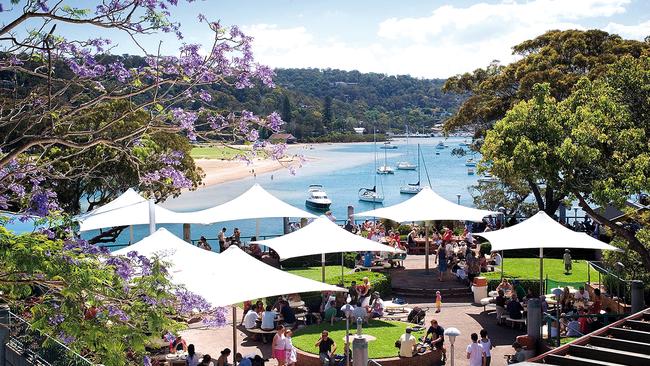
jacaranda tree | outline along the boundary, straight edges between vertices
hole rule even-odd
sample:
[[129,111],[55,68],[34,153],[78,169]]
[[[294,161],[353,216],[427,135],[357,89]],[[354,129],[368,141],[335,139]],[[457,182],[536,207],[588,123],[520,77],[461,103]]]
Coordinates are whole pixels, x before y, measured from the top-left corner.
[[[29,320],[34,327],[53,335],[96,362],[108,365],[138,364],[144,361],[146,339],[178,329],[189,314],[201,314],[211,324],[224,324],[223,309],[214,309],[201,298],[170,284],[164,263],[132,253],[125,257],[109,257],[105,251],[78,238],[68,227],[69,218],[60,209],[56,188],[83,179],[86,172],[96,178],[95,160],[105,158],[129,162],[129,186],[145,187],[159,199],[197,182],[184,167],[185,151],[175,151],[169,140],[181,135],[188,140],[251,141],[254,153],[264,147],[276,158],[283,154],[283,146],[266,146],[258,141],[259,128],[277,132],[283,123],[277,112],[261,118],[248,111],[227,111],[214,104],[208,86],[220,84],[246,89],[258,83],[272,87],[272,70],[254,61],[250,39],[236,25],[228,28],[197,13],[197,24],[205,29],[204,45],[184,43],[181,25],[173,21],[173,11],[180,5],[178,0],[101,0],[94,3],[39,0],[0,0],[0,205],[0,209],[44,219],[40,232],[16,235],[0,227],[0,290],[3,300]],[[112,55],[113,44],[110,38],[83,38],[88,29],[125,34],[140,52],[144,62],[133,62],[131,58]],[[175,35],[180,45],[176,54],[162,54],[157,44],[151,49],[140,40],[164,33]]]

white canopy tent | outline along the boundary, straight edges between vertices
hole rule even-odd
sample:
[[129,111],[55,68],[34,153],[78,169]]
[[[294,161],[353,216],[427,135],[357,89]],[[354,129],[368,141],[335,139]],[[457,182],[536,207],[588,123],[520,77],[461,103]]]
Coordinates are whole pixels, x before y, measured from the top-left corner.
[[155,223],[184,223],[185,214],[172,211],[155,204],[152,200],[148,200],[141,196],[132,189],[128,189],[124,193],[114,200],[85,214],[77,216],[81,232],[116,226],[150,225],[150,233],[155,232]]
[[426,239],[425,256],[425,268],[428,273],[429,270],[429,252],[428,229],[426,226],[426,221],[435,220],[448,220],[471,221],[480,222],[486,216],[500,214],[497,212],[471,208],[460,205],[447,200],[437,194],[429,187],[424,187],[420,192],[411,198],[403,202],[387,207],[359,213],[357,216],[377,217],[386,218],[397,222],[418,221],[425,221],[425,235]]
[[[220,254],[198,248],[173,235],[162,227],[151,235],[139,242],[114,252],[113,255],[125,255],[131,251],[136,251],[140,254],[149,257],[157,256],[171,264],[171,279],[174,284],[185,286],[188,290],[203,297],[214,306],[233,306],[233,354],[237,353],[236,334],[236,309],[234,304],[253,299],[284,294],[321,291],[348,291],[341,288],[288,273],[268,265],[247,254],[236,246],[232,246]],[[263,281],[249,281],[247,274],[253,273]]]
[[404,253],[401,250],[382,244],[376,242],[351,233],[340,227],[325,216],[321,216],[306,226],[298,230],[280,237],[260,241],[252,242],[269,247],[276,251],[282,260],[289,258],[318,254],[322,254],[322,264],[323,282],[324,280],[324,255],[327,253],[339,253],[359,251],[385,252],[396,253]]
[[316,216],[286,203],[269,193],[256,183],[249,189],[237,197],[227,202],[217,206],[202,210],[191,212],[183,213],[186,218],[186,223],[199,223],[206,224],[218,222],[247,219],[270,218],[296,217],[305,218],[316,218]]
[[522,222],[510,227],[499,230],[479,233],[474,233],[474,235],[483,237],[490,242],[493,251],[499,251],[517,249],[532,249],[539,248],[540,264],[540,289],[543,290],[542,284],[543,280],[543,249],[548,248],[581,249],[612,250],[620,251],[620,249],[600,241],[590,236],[585,233],[577,232],[567,228],[550,217],[545,212],[541,211],[533,216]]

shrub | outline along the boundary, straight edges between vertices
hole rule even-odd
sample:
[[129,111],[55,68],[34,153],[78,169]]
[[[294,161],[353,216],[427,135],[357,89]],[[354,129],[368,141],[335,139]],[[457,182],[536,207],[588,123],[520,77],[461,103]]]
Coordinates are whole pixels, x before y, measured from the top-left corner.
[[491,244],[486,242],[480,245],[480,254],[483,255],[490,254],[491,252]]
[[411,226],[409,225],[399,225],[399,226],[397,229],[400,235],[408,235],[411,230]]
[[[344,277],[344,285],[346,288],[349,287],[352,281],[356,281],[357,285],[361,283],[364,277],[368,277],[372,287],[372,292],[376,291],[380,293],[383,297],[391,293],[391,282],[390,277],[387,273],[377,272],[362,271],[351,274],[346,274]],[[338,284],[341,278],[336,278],[328,279],[327,282],[331,284]]]

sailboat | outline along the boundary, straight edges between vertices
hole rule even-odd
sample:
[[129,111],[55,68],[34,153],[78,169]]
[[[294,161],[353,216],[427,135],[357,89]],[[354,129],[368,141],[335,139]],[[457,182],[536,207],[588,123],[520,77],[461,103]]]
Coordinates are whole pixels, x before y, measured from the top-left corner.
[[[373,188],[363,188],[359,189],[358,193],[359,201],[369,202],[376,203],[382,203],[384,199],[383,194],[379,193],[377,190],[376,182],[377,184],[377,177],[375,173],[374,178],[374,184]],[[377,163],[377,149],[376,145],[375,132],[373,132],[374,152],[374,166],[376,169]]]
[[418,163],[417,167],[418,175],[418,179],[417,183],[409,183],[400,187],[400,193],[405,194],[416,194],[420,192],[423,188],[420,184],[421,179],[421,172],[419,168],[420,160],[420,146],[418,143]]
[[[397,163],[397,169],[400,170],[415,170],[417,166],[408,161],[402,161]],[[409,135],[408,125],[406,125],[406,138],[407,158],[409,154],[409,143],[408,139]]]
[[394,171],[392,167],[388,166],[387,161],[387,153],[385,148],[384,150],[384,165],[380,166],[377,170],[377,174],[394,174]]

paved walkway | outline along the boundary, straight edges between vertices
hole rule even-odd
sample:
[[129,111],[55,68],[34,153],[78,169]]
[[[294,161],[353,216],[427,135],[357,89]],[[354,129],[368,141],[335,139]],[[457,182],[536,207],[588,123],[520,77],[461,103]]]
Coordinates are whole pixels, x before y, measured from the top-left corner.
[[[435,314],[432,309],[427,312],[426,322],[427,326],[434,316],[442,327],[457,327],[461,333],[456,342],[455,365],[462,366],[468,365],[465,349],[470,342],[470,334],[474,332],[478,333],[482,329],[486,329],[496,348],[492,352],[492,365],[505,365],[504,355],[513,353],[511,345],[516,336],[525,333],[510,328],[496,325],[493,308],[488,307],[488,312],[483,314],[483,307],[471,305],[471,298],[464,299],[458,298],[448,302],[443,299],[443,308],[441,313]],[[219,329],[192,329],[182,332],[187,342],[195,344],[198,352],[209,354],[216,357],[223,348],[232,348],[232,328],[230,324],[226,327]],[[245,354],[259,354],[266,358],[270,358],[271,352],[270,345],[265,345],[260,342],[241,342],[245,337],[241,331],[237,330],[238,343],[238,352]],[[398,276],[421,272],[424,267],[423,256],[409,256],[406,261],[407,270],[398,270],[394,273],[401,272]],[[426,298],[406,297],[407,302],[412,305],[434,309],[433,297],[426,296]],[[436,277],[418,275],[409,280],[410,276],[404,277],[406,280],[435,285],[441,284]],[[457,286],[461,283],[453,279],[446,285]],[[272,360],[266,364],[270,366],[276,365],[276,361]],[[241,319],[241,308],[238,312],[238,319]],[[226,319],[233,319],[230,313]],[[449,348],[448,339],[444,344]]]

